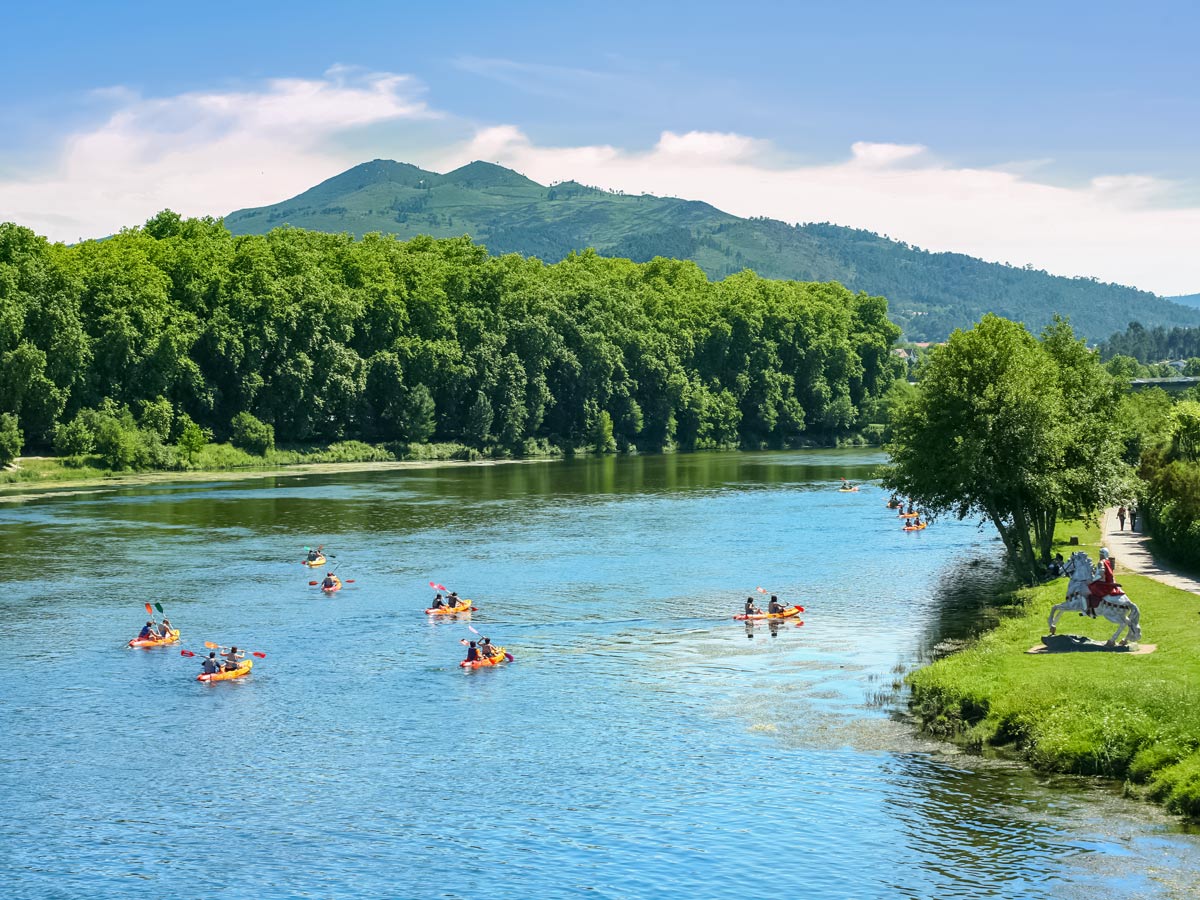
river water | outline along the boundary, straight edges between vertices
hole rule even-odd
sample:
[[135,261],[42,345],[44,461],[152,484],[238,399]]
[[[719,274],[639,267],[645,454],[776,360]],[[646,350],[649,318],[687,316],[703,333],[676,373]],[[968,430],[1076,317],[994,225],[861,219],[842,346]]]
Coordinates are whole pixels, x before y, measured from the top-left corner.
[[[987,621],[986,601],[998,579],[996,540],[968,523],[942,522],[922,533],[902,533],[879,488],[838,493],[839,477],[866,478],[880,458],[867,450],[687,455],[353,473],[130,488],[0,506],[0,537],[7,552],[0,633],[0,788],[9,814],[0,825],[0,896],[28,898],[125,897],[523,897],[1088,898],[1196,897],[1200,890],[1200,839],[1107,785],[1036,776],[1015,765],[978,759],[917,737],[904,715],[903,675],[941,641]],[[178,649],[121,649],[144,621],[144,601],[161,601],[189,649],[213,640],[267,653],[247,679],[204,687]],[[513,665],[475,671],[459,669],[467,623],[427,619],[430,579],[475,599],[474,627],[515,653]],[[758,585],[806,606],[803,625],[746,626],[729,618]],[[352,586],[329,599],[310,586],[302,548],[323,542]]]

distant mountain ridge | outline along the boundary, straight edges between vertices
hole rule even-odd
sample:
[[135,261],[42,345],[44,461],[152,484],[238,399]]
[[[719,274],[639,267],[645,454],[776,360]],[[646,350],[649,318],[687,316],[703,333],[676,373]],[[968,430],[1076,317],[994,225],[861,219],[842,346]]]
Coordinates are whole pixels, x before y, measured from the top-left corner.
[[1165,299],[1174,303],[1195,308],[1200,309],[1200,293],[1196,294],[1185,295],[1165,297]]
[[1038,331],[1056,313],[1069,316],[1077,331],[1095,341],[1105,338],[1136,320],[1147,326],[1200,325],[1200,309],[1181,305],[1133,288],[984,261],[959,253],[932,253],[870,232],[823,223],[793,226],[774,219],[737,217],[703,202],[605,191],[571,181],[545,186],[505,167],[477,161],[443,175],[405,163],[378,159],[354,167],[290,199],[270,206],[234,211],[224,221],[234,234],[260,234],[285,224],[324,232],[389,233],[407,239],[424,233],[441,238],[468,234],[495,254],[518,253],[552,262],[590,246],[602,254],[645,261],[657,256],[694,260],[713,279],[748,268],[769,278],[841,282],[850,289],[888,297],[890,314],[911,340],[942,340],[956,327],[969,327],[987,311],[1019,320]]

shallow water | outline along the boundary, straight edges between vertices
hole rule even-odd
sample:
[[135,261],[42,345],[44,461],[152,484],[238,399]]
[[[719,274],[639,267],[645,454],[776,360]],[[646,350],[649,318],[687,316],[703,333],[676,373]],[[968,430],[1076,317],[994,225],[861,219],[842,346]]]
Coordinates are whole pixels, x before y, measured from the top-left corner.
[[[984,623],[997,577],[997,541],[971,524],[942,522],[922,533],[903,533],[877,487],[839,494],[838,477],[866,478],[880,458],[863,450],[627,458],[143,487],[0,508],[0,536],[12,559],[0,605],[5,683],[0,699],[0,785],[11,813],[0,827],[0,895],[18,897],[130,896],[385,897],[562,896],[743,898],[781,892],[805,897],[1080,898],[1190,897],[1200,891],[1200,842],[1153,809],[1121,799],[1112,786],[1037,777],[1017,766],[973,758],[916,737],[903,715],[902,677],[940,641]],[[178,649],[121,650],[142,621],[145,600],[160,600],[192,650],[211,639],[267,652],[248,679],[204,687]],[[431,578],[475,599],[474,628],[513,650],[515,664],[472,672],[458,669],[467,623],[425,618]],[[748,626],[728,618],[758,585],[805,605],[804,625]],[[323,542],[352,586],[329,599],[307,585],[302,548]]]

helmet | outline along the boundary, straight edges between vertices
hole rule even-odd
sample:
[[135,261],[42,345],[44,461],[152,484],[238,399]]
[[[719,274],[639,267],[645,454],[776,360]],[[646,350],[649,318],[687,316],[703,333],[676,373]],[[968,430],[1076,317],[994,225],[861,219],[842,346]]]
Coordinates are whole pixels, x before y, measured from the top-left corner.
[[1100,551],[1100,559],[1108,559],[1110,556],[1109,549],[1101,547]]

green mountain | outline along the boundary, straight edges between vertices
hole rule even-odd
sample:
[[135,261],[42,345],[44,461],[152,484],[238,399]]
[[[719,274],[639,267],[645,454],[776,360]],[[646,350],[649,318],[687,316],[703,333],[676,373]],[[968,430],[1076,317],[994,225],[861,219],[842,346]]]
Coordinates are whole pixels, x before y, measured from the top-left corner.
[[1096,341],[1136,320],[1147,326],[1200,325],[1200,310],[1174,304],[1145,291],[1086,278],[1065,278],[1037,270],[987,262],[958,253],[934,253],[869,232],[825,223],[792,226],[778,220],[735,217],[703,202],[608,192],[570,181],[546,187],[504,167],[477,161],[443,175],[391,160],[375,160],[355,167],[279,204],[233,212],[224,221],[234,234],[260,234],[284,224],[324,232],[389,233],[408,238],[423,234],[439,237],[469,235],[495,254],[514,253],[555,261],[590,246],[604,255],[647,261],[657,256],[694,260],[713,279],[749,268],[768,278],[840,282],[850,288],[888,297],[890,314],[911,340],[943,340],[955,327],[969,327],[988,311],[1041,328],[1056,313],[1069,317],[1079,332]]
[[1200,309],[1200,294],[1193,294],[1189,295],[1185,295],[1168,297],[1164,298],[1174,303],[1194,308]]

